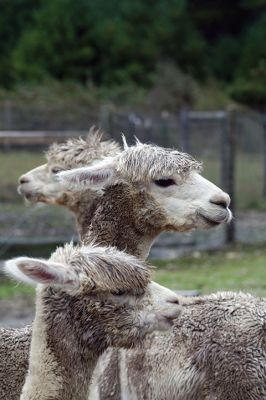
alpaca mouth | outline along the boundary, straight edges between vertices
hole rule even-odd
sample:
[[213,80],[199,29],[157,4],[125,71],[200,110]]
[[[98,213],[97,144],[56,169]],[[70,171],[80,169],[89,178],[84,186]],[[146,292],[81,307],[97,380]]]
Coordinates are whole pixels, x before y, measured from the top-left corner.
[[29,202],[34,204],[34,203],[38,202],[39,195],[37,193],[33,193],[29,191],[24,190],[20,184],[17,189],[18,194],[22,196]]
[[232,216],[230,210],[226,209],[225,208],[224,212],[218,214],[214,216],[211,216],[202,210],[198,214],[201,219],[202,220],[203,220],[205,224],[210,227],[214,227],[219,225],[223,223],[227,223],[230,222]]
[[214,227],[219,225],[223,222],[225,221],[217,221],[208,217],[204,216],[206,215],[199,214],[200,217],[204,222],[205,223],[210,227]]

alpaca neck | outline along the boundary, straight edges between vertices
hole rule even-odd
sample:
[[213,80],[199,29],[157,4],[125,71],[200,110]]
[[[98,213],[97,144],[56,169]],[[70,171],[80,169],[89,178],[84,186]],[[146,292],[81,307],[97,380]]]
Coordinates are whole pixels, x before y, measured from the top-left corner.
[[76,224],[79,236],[81,239],[85,235],[88,230],[88,226],[90,226],[91,221],[93,217],[95,211],[96,201],[97,196],[92,191],[88,190],[78,195],[71,193],[64,193],[61,198],[57,199],[57,204],[65,207],[69,210],[73,212],[76,218]]
[[115,246],[120,250],[126,250],[126,252],[134,255],[142,259],[146,259],[149,253],[152,244],[156,236],[161,232],[165,222],[165,216],[161,211],[159,207],[148,194],[123,184],[121,184],[108,188],[102,197],[97,200],[90,226],[81,227],[82,232],[87,232],[82,237],[83,243],[90,242],[93,238],[98,244]]
[[95,208],[97,203],[97,197],[94,193],[89,190],[82,193],[75,205],[75,209],[71,209],[75,213],[76,219],[76,224],[78,232],[80,239],[85,236],[88,230],[88,226],[90,226],[91,221],[95,212]]
[[70,310],[67,299],[62,293],[58,293],[41,288],[37,288],[36,310],[36,314],[33,327],[28,374],[22,391],[21,400],[45,400],[52,398],[59,400],[87,400],[88,389],[92,374],[98,359],[98,354],[92,350],[91,346],[82,346],[79,341],[76,332],[72,330],[75,325],[72,315],[67,315],[67,310]]

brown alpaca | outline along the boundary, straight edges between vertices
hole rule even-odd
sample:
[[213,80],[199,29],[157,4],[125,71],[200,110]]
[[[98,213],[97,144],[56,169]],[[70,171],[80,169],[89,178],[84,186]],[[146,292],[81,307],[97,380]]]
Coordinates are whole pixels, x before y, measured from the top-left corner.
[[93,246],[76,247],[67,244],[64,248],[59,248],[48,261],[23,257],[6,262],[6,271],[20,281],[40,284],[37,288],[36,315],[33,327],[28,374],[22,391],[21,400],[46,400],[54,398],[58,400],[87,400],[88,389],[92,374],[98,358],[107,347],[114,346],[131,348],[143,340],[147,334],[156,330],[168,330],[172,325],[172,320],[180,314],[180,308],[176,297],[170,291],[150,282],[148,269],[141,261],[116,249]]

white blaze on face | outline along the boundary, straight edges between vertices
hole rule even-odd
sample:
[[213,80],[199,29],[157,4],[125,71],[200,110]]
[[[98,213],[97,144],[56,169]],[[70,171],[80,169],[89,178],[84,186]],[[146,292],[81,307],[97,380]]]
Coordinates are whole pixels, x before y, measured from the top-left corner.
[[150,184],[148,191],[160,205],[169,217],[169,224],[181,229],[204,228],[213,226],[225,222],[229,222],[231,218],[231,213],[228,208],[230,203],[230,197],[215,185],[196,172],[191,172],[186,178],[182,179],[176,175],[171,178],[176,183],[166,187],[161,187],[156,184],[156,181]]

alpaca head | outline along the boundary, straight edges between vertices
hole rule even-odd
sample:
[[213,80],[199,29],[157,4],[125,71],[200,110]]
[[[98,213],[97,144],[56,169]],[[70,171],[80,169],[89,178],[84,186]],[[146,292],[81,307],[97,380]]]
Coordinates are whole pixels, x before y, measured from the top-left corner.
[[127,192],[138,193],[137,198],[142,198],[142,203],[134,217],[136,219],[150,225],[157,224],[159,231],[166,230],[184,231],[196,228],[209,228],[231,220],[231,213],[229,209],[230,196],[200,175],[201,165],[189,155],[173,150],[137,142],[136,146],[128,147],[119,154],[99,162],[92,166],[75,169],[58,173],[58,180],[72,191],[80,191],[89,189],[97,192],[108,191],[108,189],[119,185],[127,187]]
[[74,246],[70,244],[56,250],[49,260],[21,257],[8,261],[5,267],[6,272],[17,280],[40,285],[38,290],[43,290],[46,308],[45,317],[47,321],[54,317],[56,321],[62,321],[62,325],[67,324],[71,332],[77,328],[76,334],[88,339],[91,346],[93,340],[97,341],[98,349],[108,345],[130,346],[154,330],[169,330],[172,325],[174,318],[178,317],[181,309],[179,303],[178,298],[173,292],[150,281],[150,274],[147,265],[134,257],[110,247],[88,246]]
[[104,141],[101,140],[102,136],[101,132],[92,127],[86,139],[79,138],[77,139],[70,139],[63,143],[56,143],[50,146],[46,154],[47,163],[25,173],[19,179],[18,191],[24,198],[33,203],[42,202],[49,204],[68,205],[70,194],[62,187],[56,178],[57,172],[63,171],[82,166],[91,164],[96,160],[106,156],[117,154],[120,150],[119,145],[112,140]]

